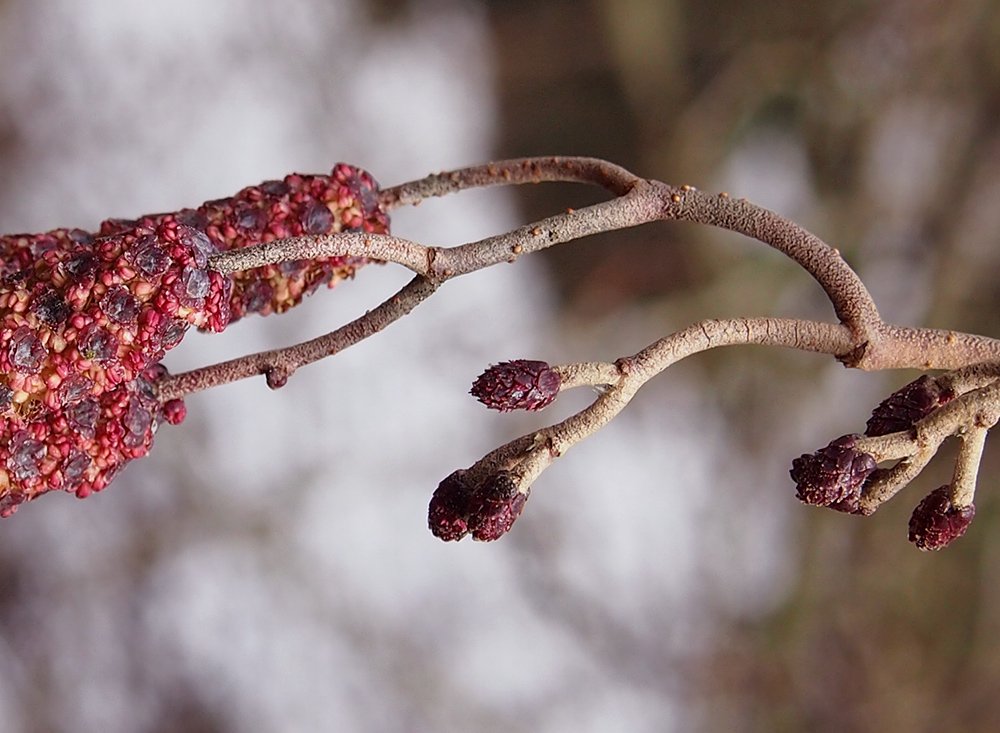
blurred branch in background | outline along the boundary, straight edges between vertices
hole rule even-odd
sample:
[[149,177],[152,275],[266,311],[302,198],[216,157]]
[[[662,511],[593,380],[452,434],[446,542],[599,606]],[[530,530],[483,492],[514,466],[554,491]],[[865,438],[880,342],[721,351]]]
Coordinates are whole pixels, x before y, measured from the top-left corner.
[[[497,49],[518,48],[498,57],[503,155],[565,149],[606,156],[650,175],[748,196],[823,232],[861,271],[887,318],[1000,334],[1000,291],[994,282],[1000,258],[1000,7],[988,0],[863,3],[831,2],[807,9],[795,2],[519,2],[490,2]],[[862,527],[845,518],[809,517],[794,552],[797,569],[773,613],[735,609],[700,677],[707,730],[989,730],[999,715],[1000,659],[988,641],[1000,620],[995,588],[999,455],[988,446],[982,476],[981,532],[947,560],[878,549],[904,518],[901,512],[880,528]],[[635,335],[615,325],[641,305],[649,326],[687,321],[694,311],[719,317],[739,312],[774,312],[801,303],[800,290],[781,265],[744,253],[736,263],[724,238],[713,232],[651,227],[617,237],[614,245],[547,254],[570,323],[611,307],[606,327],[585,326],[600,345]],[[713,392],[734,426],[729,438],[762,458],[775,450],[772,430],[813,431],[828,403],[816,383],[824,373],[763,356],[729,365],[713,359],[693,377]],[[529,218],[554,204],[556,192],[522,200]],[[755,492],[733,485],[735,505],[758,500]],[[939,473],[920,482],[927,491],[943,478]],[[783,382],[780,394],[768,386],[775,377]],[[755,287],[730,286],[753,279]]]

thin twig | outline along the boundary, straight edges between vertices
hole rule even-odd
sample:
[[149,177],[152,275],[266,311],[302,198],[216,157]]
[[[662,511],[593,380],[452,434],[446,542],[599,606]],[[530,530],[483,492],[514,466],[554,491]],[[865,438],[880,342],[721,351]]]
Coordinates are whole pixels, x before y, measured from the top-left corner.
[[209,260],[209,266],[223,275],[285,262],[331,257],[358,257],[400,264],[417,274],[426,275],[430,271],[431,248],[408,240],[388,235],[372,233],[339,233],[341,234],[304,236],[280,239],[247,247],[233,249],[213,255]]
[[498,161],[435,174],[385,189],[380,194],[380,202],[387,211],[405,205],[416,205],[428,198],[439,197],[472,188],[547,182],[577,182],[597,185],[618,196],[625,194],[642,179],[625,169],[603,160],[593,158],[552,156]]
[[162,402],[216,386],[259,375],[265,375],[271,388],[280,388],[297,368],[337,353],[382,330],[411,311],[436,291],[438,284],[418,275],[400,290],[373,310],[328,334],[293,346],[253,354],[167,377],[158,385],[158,396]]
[[951,500],[953,505],[957,507],[969,507],[973,502],[978,473],[989,427],[976,425],[970,428],[963,434],[951,485]]
[[632,356],[619,359],[614,365],[607,363],[587,363],[554,367],[558,372],[570,376],[573,381],[562,386],[567,388],[589,383],[609,384],[608,388],[583,410],[558,423],[521,437],[492,452],[468,469],[474,481],[498,468],[508,468],[524,459],[527,454],[544,446],[550,460],[541,462],[536,455],[531,462],[538,473],[553,460],[606,425],[629,403],[641,386],[666,368],[691,355],[722,346],[757,344],[825,352],[835,354],[851,347],[851,334],[845,326],[779,318],[737,318],[733,319],[702,321],[658,341]]
[[396,262],[428,277],[417,300],[411,288],[348,325],[322,337],[300,344],[248,356],[166,379],[162,391],[175,396],[257,374],[270,374],[269,384],[278,386],[298,367],[337,352],[382,329],[414,307],[446,280],[588,235],[660,220],[683,220],[716,226],[751,236],[786,254],[813,276],[825,290],[847,332],[826,324],[797,322],[805,339],[797,348],[833,354],[846,365],[864,369],[914,368],[952,368],[985,361],[1000,361],[1000,341],[981,336],[884,324],[868,291],[838,251],[793,222],[741,199],[706,194],[688,186],[674,187],[655,181],[645,181],[617,166],[597,159],[555,157],[504,161],[439,174],[384,190],[380,199],[387,209],[474,187],[547,181],[574,181],[601,185],[617,195],[616,199],[555,216],[485,239],[451,248],[429,247],[387,235],[351,234],[288,239],[217,256],[211,263],[226,272],[288,260],[329,255],[367,257]]

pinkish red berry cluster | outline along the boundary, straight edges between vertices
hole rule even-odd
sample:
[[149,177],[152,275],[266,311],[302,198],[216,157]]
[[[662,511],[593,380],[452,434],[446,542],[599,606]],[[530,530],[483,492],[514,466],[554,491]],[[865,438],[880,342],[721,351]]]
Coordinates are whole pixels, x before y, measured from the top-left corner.
[[104,488],[125,462],[148,453],[158,418],[177,425],[186,411],[180,399],[158,404],[150,385],[166,371],[157,363],[167,350],[177,345],[190,325],[216,332],[248,312],[266,313],[286,311],[315,289],[351,276],[364,260],[336,257],[266,267],[226,278],[207,267],[214,252],[290,236],[355,230],[387,233],[388,219],[378,202],[378,186],[365,171],[339,163],[329,176],[295,174],[243,190],[235,196],[177,212],[102,222],[97,236],[78,230],[59,229],[42,234],[0,236],[0,517],[11,514],[19,504],[52,489],[70,490],[81,496]]
[[923,375],[916,380],[899,389],[884,400],[874,409],[868,421],[865,434],[869,436],[879,436],[910,429],[920,420],[955,397],[954,391],[942,388],[936,380],[927,375]]
[[798,498],[805,503],[834,508],[842,511],[853,512],[857,510],[863,486],[866,480],[876,469],[876,461],[872,456],[856,449],[858,435],[845,435],[833,441],[827,446],[811,454],[805,454],[794,460],[790,474],[796,485]]
[[908,537],[920,550],[937,550],[946,546],[963,535],[970,525],[975,515],[975,504],[957,508],[952,502],[950,486],[946,485],[933,491],[921,501],[915,509],[910,519]]
[[489,408],[504,412],[521,409],[530,411],[539,410],[549,405],[558,395],[561,384],[561,377],[546,362],[520,359],[493,365],[477,378],[469,392]]
[[[197,209],[187,209],[177,213],[144,216],[136,221],[109,220],[102,224],[101,234],[111,234],[125,227],[154,227],[165,222],[174,222],[192,227],[206,235],[214,249],[224,251],[289,237],[354,231],[389,233],[388,216],[378,202],[378,185],[370,174],[356,167],[341,163],[335,166],[330,175],[292,174],[284,178],[245,188],[232,197],[208,202]],[[330,257],[268,266],[233,275],[229,320],[234,321],[249,313],[281,313],[298,304],[304,296],[324,285],[331,287],[354,274],[365,262],[362,258]]]
[[512,475],[506,471],[500,471],[492,475],[481,486],[472,486],[467,479],[467,472],[460,470],[453,473],[441,482],[433,495],[429,507],[428,524],[432,534],[445,541],[458,541],[468,533],[477,541],[494,541],[507,533],[522,511],[528,495],[520,490]]
[[[229,322],[230,279],[207,269],[211,241],[199,230],[169,222],[152,229],[131,229],[102,239],[50,239],[60,244],[38,252],[30,266],[0,284],[0,379],[13,394],[12,403],[19,415],[29,415],[41,407],[54,410],[66,401],[66,393],[85,392],[95,396],[128,382],[180,341],[189,324],[219,331]],[[32,250],[31,238],[11,237],[8,249]]]
[[148,453],[162,408],[154,396],[151,375],[143,375],[130,382],[97,395],[78,393],[61,406],[32,419],[14,414],[3,419],[4,434],[0,446],[0,517],[10,516],[20,504],[51,490],[71,491],[81,498],[106,487],[125,463]]

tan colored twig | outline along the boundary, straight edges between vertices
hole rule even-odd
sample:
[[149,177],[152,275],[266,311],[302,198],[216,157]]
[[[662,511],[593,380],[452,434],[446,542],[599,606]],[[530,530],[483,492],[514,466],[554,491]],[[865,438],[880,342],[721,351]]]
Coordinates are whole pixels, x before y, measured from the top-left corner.
[[793,222],[739,198],[706,194],[686,185],[678,187],[642,179],[613,164],[591,158],[551,157],[504,161],[437,174],[384,190],[379,200],[388,209],[476,187],[556,181],[583,182],[602,186],[617,197],[610,201],[557,215],[483,240],[449,248],[429,247],[388,235],[348,234],[282,240],[216,256],[211,265],[224,273],[289,260],[332,255],[365,257],[398,263],[418,274],[418,278],[366,315],[326,335],[301,344],[251,355],[166,379],[160,394],[173,397],[263,373],[272,387],[281,385],[297,368],[340,351],[377,332],[409,312],[447,280],[585,236],[660,220],[685,220],[724,228],[758,239],[791,257],[817,280],[830,299],[844,329],[814,323],[812,336],[795,347],[833,355],[850,367],[866,369],[917,368],[954,368],[984,361],[1000,361],[1000,341],[956,332],[911,328],[883,323],[869,292],[838,251]]

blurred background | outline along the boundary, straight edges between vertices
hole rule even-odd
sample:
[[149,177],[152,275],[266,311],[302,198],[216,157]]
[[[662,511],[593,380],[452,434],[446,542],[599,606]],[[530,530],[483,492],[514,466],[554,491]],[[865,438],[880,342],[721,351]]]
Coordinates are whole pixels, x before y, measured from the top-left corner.
[[[833,319],[819,288],[777,254],[735,235],[677,223],[603,235],[455,281],[398,325],[334,359],[304,369],[277,393],[257,379],[190,397],[186,423],[159,431],[154,451],[94,498],[50,495],[0,523],[0,717],[4,731],[666,731],[987,731],[1000,719],[1000,530],[996,450],[988,445],[974,524],[966,537],[943,553],[922,555],[905,540],[908,514],[923,495],[950,478],[949,450],[876,517],[861,519],[800,506],[787,473],[792,458],[863,427],[870,408],[915,373],[855,374],[820,356],[747,347],[697,356],[646,386],[624,415],[543,474],[515,530],[497,544],[440,544],[426,529],[426,503],[438,480],[508,439],[580,409],[591,395],[570,393],[540,416],[488,414],[465,391],[487,364],[509,358],[614,359],[703,317],[774,314]],[[143,3],[0,0],[0,229],[37,231],[190,206],[293,171],[326,172],[340,159],[367,167],[384,186],[486,159],[552,153],[603,156],[646,176],[744,196],[795,219],[846,253],[890,321],[1000,334],[1000,8],[994,0],[762,1],[628,0],[315,0]],[[247,319],[218,336],[190,335],[166,362],[175,371],[317,335],[363,313],[408,279],[393,267],[372,267],[281,318]],[[430,244],[456,244],[600,198],[595,190],[553,185],[467,193],[394,215],[394,232]]]

